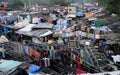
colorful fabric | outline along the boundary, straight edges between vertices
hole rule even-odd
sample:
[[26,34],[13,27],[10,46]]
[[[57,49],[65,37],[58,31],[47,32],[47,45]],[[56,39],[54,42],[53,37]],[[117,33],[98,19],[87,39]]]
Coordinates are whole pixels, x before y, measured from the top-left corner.
[[35,73],[40,71],[41,67],[36,65],[31,65],[29,68],[29,73]]
[[30,48],[29,52],[30,56],[34,56],[36,59],[40,59],[41,56],[39,52],[30,47]]

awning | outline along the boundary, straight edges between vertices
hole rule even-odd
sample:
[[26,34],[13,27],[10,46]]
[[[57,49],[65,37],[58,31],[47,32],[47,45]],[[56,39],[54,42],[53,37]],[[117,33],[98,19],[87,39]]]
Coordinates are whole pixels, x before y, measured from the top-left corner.
[[18,22],[20,23],[16,23],[15,26],[16,27],[21,28],[26,26],[30,23]]
[[98,18],[92,17],[87,20],[92,21],[93,21],[97,19]]
[[91,26],[91,29],[94,29],[104,31],[113,31],[111,29],[106,26],[102,26],[98,27],[94,26]]
[[45,33],[39,36],[44,37],[52,34],[53,32],[49,30],[50,31],[48,31]]
[[53,24],[45,23],[39,23],[38,25],[34,26],[33,27],[33,28],[46,29],[52,29],[53,28]]
[[31,31],[33,26],[37,25],[35,24],[30,24],[28,25],[23,28],[17,31]]
[[52,34],[53,33],[49,30],[42,29],[44,30],[38,30],[26,31],[16,31],[15,33],[24,35],[32,37],[33,36],[37,36],[35,37],[39,36],[43,36],[42,37]]

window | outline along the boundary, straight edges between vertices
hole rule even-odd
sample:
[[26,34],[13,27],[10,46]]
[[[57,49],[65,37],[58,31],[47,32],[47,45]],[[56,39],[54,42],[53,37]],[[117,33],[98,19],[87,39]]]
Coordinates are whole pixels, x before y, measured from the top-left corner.
[[72,9],[69,9],[69,11],[72,11]]

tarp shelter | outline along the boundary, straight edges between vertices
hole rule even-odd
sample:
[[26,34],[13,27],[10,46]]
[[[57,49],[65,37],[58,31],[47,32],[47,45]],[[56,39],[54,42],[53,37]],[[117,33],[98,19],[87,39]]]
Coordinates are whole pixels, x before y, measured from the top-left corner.
[[6,23],[4,24],[12,25],[13,26],[16,21],[17,23],[17,18],[13,17],[7,17],[4,22]]
[[49,31],[46,29],[47,30],[44,29],[42,30],[36,30],[32,31],[34,30],[30,31],[16,31],[17,34],[20,34],[32,37],[32,36],[36,36],[36,37],[41,35]]
[[23,28],[17,31],[31,31],[33,26],[37,25],[35,24],[30,24],[28,25]]
[[10,17],[6,18],[6,21],[11,22],[13,22],[17,20],[17,18],[13,17]]
[[101,26],[103,26],[105,23],[103,19],[98,19],[94,21],[94,23],[96,27]]
[[44,32],[46,33],[39,35],[42,37],[44,37],[52,34],[53,32],[49,30],[50,31]]
[[21,28],[26,26],[30,24],[28,23],[23,22],[19,22],[15,24],[15,27]]
[[40,23],[34,26],[33,27],[33,28],[42,29],[52,29],[53,28],[53,24],[45,23]]
[[10,60],[0,60],[1,64],[0,65],[0,71],[4,72],[9,71],[17,67],[21,64],[23,64],[21,62]]
[[89,27],[92,29],[94,29],[104,31],[111,31],[111,29],[110,29],[106,26],[102,26],[98,27],[94,26]]
[[82,12],[78,12],[77,11],[76,16],[84,16],[84,13]]

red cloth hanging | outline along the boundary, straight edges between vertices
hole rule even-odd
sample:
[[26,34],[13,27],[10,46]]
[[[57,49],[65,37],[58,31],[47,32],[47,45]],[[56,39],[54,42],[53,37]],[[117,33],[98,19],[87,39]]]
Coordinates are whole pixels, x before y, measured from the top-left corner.
[[75,72],[76,70],[76,75],[79,74],[86,74],[86,71],[76,68]]

